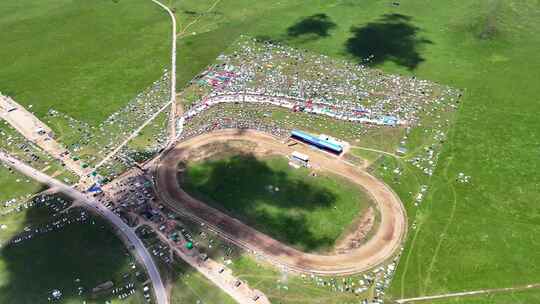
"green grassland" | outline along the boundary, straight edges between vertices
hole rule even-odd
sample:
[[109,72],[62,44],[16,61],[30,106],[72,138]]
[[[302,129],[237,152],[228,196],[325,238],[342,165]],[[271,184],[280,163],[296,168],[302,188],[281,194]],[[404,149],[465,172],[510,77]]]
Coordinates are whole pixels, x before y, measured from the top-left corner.
[[375,162],[380,156],[381,158],[381,153],[367,150],[364,150],[356,147],[352,147],[349,153],[355,157],[363,159],[371,163]]
[[2,1],[0,6],[3,16],[0,21],[2,47],[0,51],[0,90],[24,105],[33,105],[33,109],[39,117],[44,118],[51,107],[92,125],[97,125],[109,115],[122,107],[138,93],[160,77],[168,66],[170,55],[170,20],[165,11],[150,1],[141,0],[131,1],[120,1],[100,0],[94,1],[32,0],[23,2],[17,1]]
[[371,204],[369,197],[357,186],[346,180],[331,174],[318,172],[316,177],[311,176],[308,169],[291,169],[284,157],[271,157],[267,159],[259,159],[251,155],[233,155],[226,157],[188,164],[182,184],[185,190],[215,207],[225,211],[273,237],[306,251],[326,251],[331,249],[335,242],[357,216]]
[[[181,68],[178,80],[180,86],[200,71],[241,34],[282,41],[287,44],[337,57],[359,61],[372,54],[376,56],[369,64],[386,72],[414,75],[464,90],[461,105],[433,177],[415,181],[416,169],[404,168],[408,175],[396,180],[387,173],[387,180],[400,193],[417,228],[411,231],[390,295],[396,298],[484,288],[519,285],[540,281],[540,269],[536,262],[535,253],[540,251],[538,235],[540,210],[537,203],[539,178],[537,172],[540,128],[535,116],[539,109],[537,98],[540,92],[535,80],[540,76],[540,58],[537,54],[540,44],[540,36],[536,30],[540,25],[540,5],[535,0],[483,1],[433,1],[418,0],[402,2],[397,7],[383,1],[287,1],[261,8],[262,2],[220,1],[210,13],[205,13],[216,1],[171,1],[178,10],[190,15],[193,11],[202,16],[197,23],[196,35],[187,36],[179,41],[181,53],[178,63]],[[430,186],[429,193],[420,208],[412,207],[412,199],[419,186],[427,182]],[[289,28],[300,28],[316,14],[327,15],[324,20],[305,27],[302,35],[289,35]],[[454,182],[459,171],[472,176],[471,184],[461,184]]]
[[536,303],[540,302],[540,291],[532,289],[534,290],[515,291],[506,293],[495,293],[487,295],[474,296],[466,297],[461,297],[449,299],[439,300],[433,300],[429,302],[417,302],[420,304],[424,304],[428,303],[433,304],[506,304],[510,303],[517,304],[523,304]]
[[40,184],[29,179],[25,176],[15,171],[8,169],[2,165],[0,165],[0,201],[7,200],[13,198],[25,197],[30,195],[40,190],[41,188]]
[[173,286],[170,301],[175,304],[186,303],[201,303],[224,304],[230,304],[237,303],[223,291],[215,287],[212,282],[183,261],[178,261],[175,266],[176,279]]
[[141,130],[138,135],[129,142],[128,145],[131,149],[138,151],[142,151],[148,146],[152,145],[156,145],[156,139],[159,139],[160,136],[163,136],[162,132],[167,128],[168,117],[169,113],[168,112],[164,112],[159,115],[151,123]]
[[[540,210],[537,201],[540,178],[537,174],[540,126],[537,122],[540,68],[540,36],[537,31],[540,26],[540,6],[537,0],[403,1],[396,7],[385,1],[319,0],[263,1],[170,0],[164,2],[175,7],[181,28],[194,21],[179,41],[178,80],[179,88],[209,64],[241,34],[276,40],[297,47],[359,62],[372,54],[376,56],[368,64],[388,72],[412,75],[464,90],[461,105],[433,177],[427,178],[403,163],[385,157],[377,162],[376,170],[400,195],[416,228],[411,231],[389,297],[396,298],[484,288],[520,285],[540,281],[540,271],[535,253],[540,252],[539,229]],[[168,20],[150,2],[100,1],[101,7],[122,6],[124,11],[118,14],[112,9],[76,11],[74,7],[86,7],[95,3],[72,2],[64,8],[65,1],[50,0],[27,3],[2,1],[3,14],[0,37],[9,46],[1,49],[0,89],[24,104],[33,104],[41,116],[51,106],[90,122],[99,122],[158,77],[166,63],[167,44],[160,44],[168,30]],[[430,185],[429,193],[419,208],[413,207],[412,201],[418,186],[425,183]],[[146,36],[140,33],[138,18],[152,18],[147,14],[156,14]],[[383,167],[402,166],[406,173],[400,178],[396,178]],[[460,171],[472,176],[471,184],[461,184],[454,180]],[[65,40],[61,32],[43,31],[43,24],[70,31]],[[165,55],[155,57],[133,54],[142,51],[153,54],[156,47]],[[128,56],[118,42],[132,42]],[[136,36],[122,39],[113,35],[127,31]],[[137,81],[123,81],[131,75],[144,75]],[[151,61],[159,57],[163,59],[150,71]],[[154,35],[150,32],[158,26],[165,34]],[[76,74],[70,70],[73,65],[79,67]],[[78,52],[73,56],[67,56],[69,50]],[[99,22],[105,19],[115,25]],[[489,298],[483,297],[480,301],[489,302]],[[67,40],[74,44],[57,43]]]
[[134,162],[141,163],[155,156],[161,148],[163,148],[167,140],[168,123],[169,111],[164,111],[158,115],[155,119],[144,128],[117,153],[116,156],[105,163],[97,170],[100,176],[107,180],[111,180],[136,164]]

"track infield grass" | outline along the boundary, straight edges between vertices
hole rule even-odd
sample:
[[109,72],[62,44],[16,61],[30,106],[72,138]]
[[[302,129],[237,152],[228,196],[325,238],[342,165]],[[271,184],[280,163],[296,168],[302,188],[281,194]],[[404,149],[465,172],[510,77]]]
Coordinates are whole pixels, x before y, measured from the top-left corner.
[[313,177],[306,168],[295,169],[290,167],[286,158],[277,156],[258,158],[248,154],[240,154],[201,162],[189,163],[181,185],[187,192],[217,208],[226,212],[247,224],[277,239],[302,250],[319,252],[331,250],[334,244],[347,229],[353,220],[372,204],[370,197],[358,186],[343,178],[331,174],[318,172]]

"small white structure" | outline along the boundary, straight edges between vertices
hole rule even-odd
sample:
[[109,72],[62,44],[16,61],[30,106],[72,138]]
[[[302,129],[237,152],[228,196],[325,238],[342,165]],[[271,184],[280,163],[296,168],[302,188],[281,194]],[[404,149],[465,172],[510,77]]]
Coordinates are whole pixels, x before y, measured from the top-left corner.
[[62,292],[60,290],[56,289],[51,292],[51,296],[52,300],[53,300],[57,301],[61,299],[62,295]]
[[309,156],[299,152],[295,151],[293,151],[290,158],[291,162],[289,163],[294,167],[302,166],[305,167],[309,167]]
[[299,160],[304,162],[308,162],[310,157],[302,153],[295,151],[292,152],[292,157]]

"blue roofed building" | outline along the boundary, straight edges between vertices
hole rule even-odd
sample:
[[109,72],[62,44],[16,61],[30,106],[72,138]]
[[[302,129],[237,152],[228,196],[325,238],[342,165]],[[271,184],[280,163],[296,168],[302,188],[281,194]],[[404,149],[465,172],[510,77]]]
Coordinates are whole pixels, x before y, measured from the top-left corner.
[[293,130],[291,133],[291,137],[314,146],[320,149],[332,152],[338,154],[342,153],[343,147],[336,143],[332,142],[299,130]]

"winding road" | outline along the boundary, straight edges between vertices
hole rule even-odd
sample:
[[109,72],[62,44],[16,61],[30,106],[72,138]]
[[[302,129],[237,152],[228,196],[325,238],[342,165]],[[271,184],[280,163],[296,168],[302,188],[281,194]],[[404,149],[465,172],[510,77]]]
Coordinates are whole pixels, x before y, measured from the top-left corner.
[[294,150],[268,134],[251,130],[238,130],[230,129],[217,131],[195,137],[180,143],[164,154],[154,168],[159,198],[176,212],[205,224],[222,237],[250,251],[265,257],[269,262],[296,272],[325,275],[343,275],[363,272],[379,265],[395,255],[401,246],[407,231],[407,221],[405,211],[399,198],[386,184],[369,174],[337,158],[302,145],[296,145],[294,149],[308,155],[313,164],[329,171],[347,178],[358,184],[373,198],[380,213],[381,222],[373,236],[364,244],[343,254],[329,255],[321,255],[301,252],[266,235],[190,196],[179,187],[177,167],[179,162],[188,157],[190,150],[212,143],[233,140],[241,140],[253,142],[265,150],[288,155]]
[[153,285],[157,303],[160,304],[168,304],[168,296],[157,267],[149,252],[148,252],[143,243],[135,233],[135,231],[122,221],[120,217],[92,198],[87,196],[75,189],[35,169],[27,165],[15,158],[7,154],[0,151],[0,160],[14,169],[31,178],[43,184],[47,185],[51,188],[54,188],[68,196],[77,202],[81,202],[85,207],[103,217],[115,227],[126,242],[131,245],[133,250],[136,254],[137,260],[144,265],[148,273],[150,279]]

